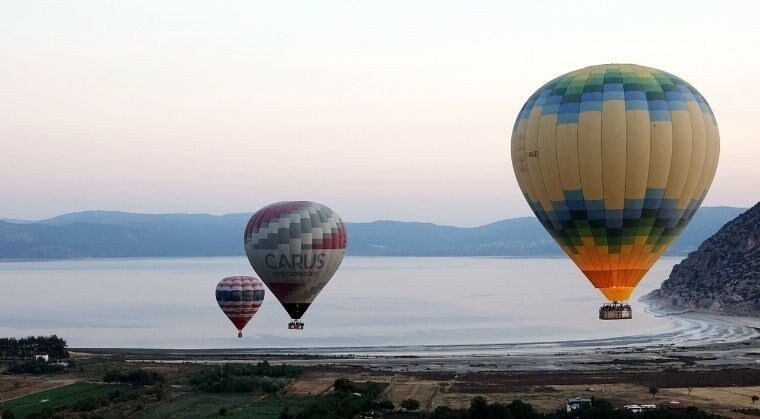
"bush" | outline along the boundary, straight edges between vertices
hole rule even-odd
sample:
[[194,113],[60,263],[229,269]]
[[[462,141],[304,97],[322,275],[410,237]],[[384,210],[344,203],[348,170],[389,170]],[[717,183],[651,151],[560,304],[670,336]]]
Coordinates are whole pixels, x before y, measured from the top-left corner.
[[157,383],[146,390],[146,394],[155,396],[158,401],[160,401],[164,399],[166,392],[165,386],[161,383]]
[[439,406],[434,410],[433,417],[435,419],[468,419],[470,416],[466,411],[462,410],[455,410],[449,407],[445,406]]
[[387,410],[391,410],[395,409],[395,406],[393,402],[389,400],[386,399],[381,401],[377,404],[379,409]]
[[50,374],[63,371],[66,368],[55,364],[51,364],[41,359],[36,359],[23,362],[11,362],[6,369],[6,374],[16,375],[17,374],[33,374],[35,375]]
[[340,378],[335,380],[334,385],[334,389],[335,391],[344,392],[352,392],[354,391],[352,386],[350,380],[349,380],[345,378]]
[[89,398],[83,399],[78,400],[70,406],[71,410],[78,412],[87,412],[92,411],[99,407],[99,402],[90,397]]
[[410,410],[415,411],[413,410],[418,410],[420,407],[420,402],[414,399],[406,399],[402,401],[401,406],[403,409]]
[[484,397],[480,396],[475,396],[471,401],[469,410],[470,416],[476,418],[481,417],[486,418],[488,415],[488,402]]

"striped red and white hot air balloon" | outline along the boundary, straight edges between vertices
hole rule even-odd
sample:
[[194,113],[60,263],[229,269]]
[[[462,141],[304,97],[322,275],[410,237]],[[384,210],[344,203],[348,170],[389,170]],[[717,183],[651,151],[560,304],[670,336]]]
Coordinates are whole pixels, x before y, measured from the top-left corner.
[[294,320],[288,328],[301,329],[304,324],[298,321],[319,293],[336,272],[344,256],[347,243],[346,229],[340,217],[329,208],[321,204],[307,201],[291,201],[272,204],[261,209],[252,216],[245,229],[244,238],[245,251],[252,267]]
[[262,303],[265,295],[264,285],[258,278],[249,276],[235,276],[223,278],[217,285],[215,293],[217,302],[224,313],[238,330],[238,337],[242,337],[242,330],[247,324],[258,310]]

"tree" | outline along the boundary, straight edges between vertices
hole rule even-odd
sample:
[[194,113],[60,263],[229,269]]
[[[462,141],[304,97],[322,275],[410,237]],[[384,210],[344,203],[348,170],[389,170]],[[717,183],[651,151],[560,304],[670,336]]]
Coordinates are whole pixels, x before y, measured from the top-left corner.
[[401,407],[407,410],[412,410],[410,411],[418,410],[420,407],[420,402],[414,399],[406,399],[401,402]]
[[659,389],[657,387],[653,386],[649,388],[649,393],[652,394],[653,400],[655,396],[655,395],[659,393]]
[[514,417],[521,418],[529,419],[534,418],[538,418],[539,414],[534,410],[533,406],[520,400],[514,400],[507,406],[509,410]]
[[451,408],[447,406],[439,406],[434,410],[433,417],[435,419],[456,419],[464,416],[458,411],[456,411]]
[[475,418],[487,417],[488,413],[488,403],[486,398],[481,396],[475,396],[471,401],[470,407],[469,409],[470,417]]
[[353,387],[351,384],[350,380],[349,380],[345,378],[340,378],[335,380],[334,385],[334,390],[336,391],[351,392],[353,391]]
[[753,395],[751,398],[753,406],[758,400],[760,400],[760,397],[757,395]]
[[285,406],[279,416],[279,419],[291,419],[292,417],[289,413],[289,408]]
[[378,403],[378,408],[384,410],[392,410],[396,407],[395,406],[393,402],[387,399],[383,400]]

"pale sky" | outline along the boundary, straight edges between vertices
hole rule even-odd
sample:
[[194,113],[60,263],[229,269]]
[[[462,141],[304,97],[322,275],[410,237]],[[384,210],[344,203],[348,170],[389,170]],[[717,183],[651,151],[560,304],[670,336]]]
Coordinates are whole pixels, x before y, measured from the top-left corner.
[[721,161],[705,205],[752,206],[760,197],[760,11],[755,2],[661,1],[614,2],[604,1],[267,1],[0,1],[0,218],[42,219],[67,212],[97,209],[158,213],[171,212],[252,212],[273,201],[305,199],[325,203],[350,222],[383,219],[426,221],[465,227],[531,213],[518,189],[510,162],[509,143],[513,121],[528,96],[546,81],[579,67],[610,62],[637,63],[673,73],[693,84],[713,106],[721,133]]

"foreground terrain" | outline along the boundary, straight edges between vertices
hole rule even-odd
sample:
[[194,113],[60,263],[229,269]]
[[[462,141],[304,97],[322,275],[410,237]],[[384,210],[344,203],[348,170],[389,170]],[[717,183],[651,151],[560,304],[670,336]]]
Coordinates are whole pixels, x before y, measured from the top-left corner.
[[[484,396],[488,401],[507,404],[517,399],[529,403],[539,412],[548,413],[563,409],[567,398],[579,396],[606,400],[618,407],[631,404],[650,404],[665,405],[676,399],[681,407],[692,406],[728,418],[753,418],[737,410],[760,407],[752,397],[760,394],[760,342],[756,337],[748,341],[698,348],[702,355],[679,348],[608,350],[594,362],[578,354],[552,354],[554,359],[565,359],[566,368],[541,369],[537,364],[548,360],[541,356],[513,355],[425,357],[406,355],[394,357],[320,356],[233,353],[229,351],[95,350],[71,352],[72,363],[68,371],[45,375],[0,375],[0,397],[17,418],[67,417],[90,418],[202,418],[223,416],[238,418],[276,419],[300,412],[318,401],[334,397],[336,383],[351,382],[348,393],[378,401],[389,400],[396,409],[409,399],[419,402],[419,412],[432,412],[441,407],[468,408],[475,396]],[[160,379],[147,385],[128,385],[127,380],[104,382],[115,371],[142,371]],[[386,410],[386,417],[410,417],[395,415]],[[504,359],[515,365],[505,368]],[[722,353],[734,354],[721,359]]]

